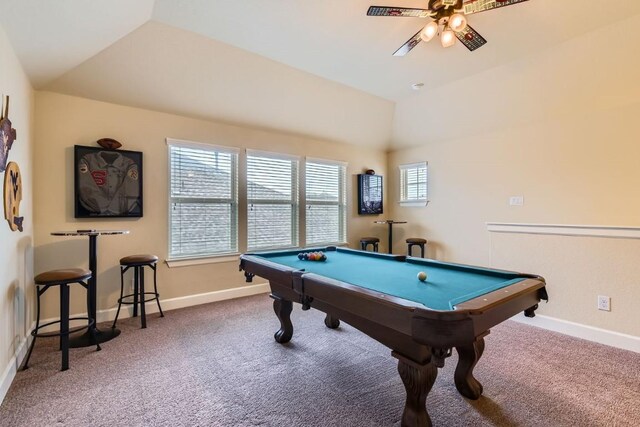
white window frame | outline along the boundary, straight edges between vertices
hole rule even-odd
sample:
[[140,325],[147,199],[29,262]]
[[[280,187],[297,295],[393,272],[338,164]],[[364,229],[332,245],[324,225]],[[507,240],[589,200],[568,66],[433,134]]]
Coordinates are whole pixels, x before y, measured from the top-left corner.
[[[347,229],[348,224],[347,215],[348,210],[347,185],[347,171],[348,163],[340,161],[309,157],[305,157],[305,164],[304,188],[305,192],[305,209],[308,210],[314,205],[319,206],[325,205],[338,206],[340,211],[339,224],[340,230],[339,232],[341,240],[339,241],[313,242],[312,246],[320,246],[333,244],[338,245],[342,245],[347,243],[348,230]],[[335,166],[342,167],[339,186],[339,201],[315,201],[307,200],[307,190],[306,179],[307,163],[324,164]],[[305,245],[309,245],[306,232],[307,228],[306,214],[305,216]]]
[[[428,162],[419,162],[408,164],[398,165],[400,177],[399,181],[400,185],[400,197],[399,204],[404,207],[423,207],[427,205],[429,201],[428,198]],[[407,174],[411,171],[417,171],[424,168],[424,179],[419,179],[416,185],[424,184],[425,194],[425,198],[408,198],[408,191]]]
[[[166,138],[168,161],[168,187],[167,191],[168,195],[168,214],[167,218],[168,222],[167,251],[168,256],[167,263],[174,261],[176,266],[192,264],[188,260],[200,260],[235,256],[239,255],[238,247],[239,241],[239,221],[238,217],[239,201],[238,192],[239,150],[237,148],[204,143],[170,138]],[[229,251],[219,252],[201,253],[181,256],[173,255],[171,251],[172,245],[172,207],[174,203],[178,203],[186,201],[194,201],[197,200],[202,203],[209,203],[214,204],[218,203],[231,204],[232,217],[235,221],[235,236],[231,236],[232,240],[236,244]],[[171,170],[171,147],[182,147],[214,152],[218,152],[232,154],[232,162],[231,183],[232,189],[230,198],[220,198],[198,197],[191,198],[179,197],[172,197],[171,192],[172,177]],[[229,233],[233,233],[232,229]],[[200,263],[196,261],[193,263]],[[187,264],[180,263],[187,262]]]
[[[300,247],[300,216],[299,212],[300,200],[300,156],[292,155],[281,153],[250,149],[246,149],[245,156],[246,167],[244,173],[244,178],[247,189],[247,201],[246,205],[247,211],[246,232],[246,243],[247,251],[262,251],[267,250],[296,248]],[[291,161],[295,166],[292,171],[292,189],[291,187],[292,198],[290,201],[267,199],[263,200],[259,199],[250,199],[248,187],[248,169],[249,171],[248,160],[249,156],[268,158]],[[251,248],[249,240],[249,227],[248,212],[251,207],[259,204],[276,204],[291,205],[292,209],[292,217],[291,230],[292,240],[291,244],[283,246],[278,246],[259,247]]]

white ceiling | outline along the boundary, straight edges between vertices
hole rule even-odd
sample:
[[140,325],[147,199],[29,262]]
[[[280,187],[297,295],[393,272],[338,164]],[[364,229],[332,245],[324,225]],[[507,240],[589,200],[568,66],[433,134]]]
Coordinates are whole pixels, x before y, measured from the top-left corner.
[[93,0],[89,1],[77,0],[0,0],[0,23],[9,37],[14,48],[22,64],[34,87],[40,88],[110,45],[150,19],[153,10],[154,0]]
[[[193,86],[183,86],[174,73],[155,68],[156,80],[172,87],[176,93],[183,93],[184,108],[167,108],[151,90],[138,90],[134,101],[126,70],[130,70],[133,82],[144,80],[131,65],[114,62],[137,55],[135,63],[145,67],[146,51],[155,56],[146,62],[159,63],[158,50],[145,48],[154,32],[163,38],[174,31],[183,44],[172,43],[179,52],[180,65],[186,68],[200,67],[202,58],[223,50],[223,43],[396,103],[393,132],[378,137],[375,144],[415,144],[421,141],[456,137],[458,130],[450,116],[455,104],[449,103],[445,112],[438,101],[449,93],[461,98],[470,81],[477,85],[494,75],[520,71],[530,58],[545,58],[544,53],[612,24],[623,25],[640,12],[640,0],[535,0],[470,16],[468,21],[489,43],[474,53],[459,45],[444,50],[437,41],[422,43],[404,57],[393,57],[392,53],[425,24],[425,19],[365,16],[371,4],[410,7],[425,7],[427,0],[58,0],[0,0],[0,21],[34,86],[92,98],[205,117],[216,117],[238,122],[237,116],[222,117],[206,98],[213,93],[205,91],[187,92]],[[276,127],[304,133],[290,118],[263,116],[263,122],[274,121]],[[343,134],[323,134],[320,128],[331,128],[323,123],[311,131],[316,136],[349,141],[359,124]],[[500,123],[475,122],[470,118],[464,132],[471,132],[474,127],[484,131]],[[189,49],[189,37],[182,32],[196,34],[213,42],[208,44],[199,39],[197,49]],[[528,85],[538,79],[536,73],[528,73],[517,84]],[[516,118],[516,113],[507,107],[501,123]],[[425,88],[419,94],[410,89],[411,83],[424,82]],[[380,112],[388,108],[378,97],[374,111]],[[313,80],[297,75],[307,88],[314,85]],[[245,78],[261,78],[258,71],[252,75],[241,73]],[[203,80],[212,68],[205,68],[198,78]],[[245,89],[235,96],[251,96],[252,92]],[[326,113],[324,118],[329,124],[336,117]],[[420,120],[420,114],[428,114],[428,120]],[[362,105],[370,102],[363,94]],[[364,141],[370,136],[362,134],[360,140]],[[109,72],[118,76],[109,80]],[[349,99],[357,96],[349,92]]]
[[216,39],[334,81],[392,100],[398,101],[411,94],[410,84],[424,81],[425,90],[461,79],[557,44],[640,11],[640,0],[607,0],[615,4],[615,14],[602,13],[604,3],[599,0],[534,0],[469,16],[469,24],[488,40],[488,44],[474,52],[470,52],[459,43],[450,49],[443,49],[437,41],[420,44],[404,57],[393,57],[392,53],[427,23],[423,18],[371,17],[365,15],[370,5],[425,7],[427,0],[244,0],[240,1],[200,0],[156,0],[153,19]]

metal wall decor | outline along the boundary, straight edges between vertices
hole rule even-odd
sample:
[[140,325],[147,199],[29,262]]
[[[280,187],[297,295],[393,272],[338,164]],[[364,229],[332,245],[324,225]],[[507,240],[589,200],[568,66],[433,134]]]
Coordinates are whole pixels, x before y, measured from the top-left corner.
[[13,127],[9,117],[9,96],[2,96],[2,107],[0,111],[0,172],[5,172],[3,183],[3,198],[4,216],[8,223],[11,231],[23,231],[23,223],[24,217],[20,216],[19,209],[22,198],[22,179],[20,169],[17,163],[8,161],[9,150],[11,149],[16,138],[16,131]]
[[19,211],[20,205],[22,198],[22,182],[21,173],[18,164],[14,162],[9,162],[6,167],[4,181],[4,212],[5,218],[8,222],[9,226],[12,231],[23,231],[23,223],[24,217],[20,216]]
[[9,150],[11,149],[16,137],[16,130],[12,128],[12,124],[8,117],[9,109],[9,96],[2,96],[2,108],[0,111],[0,172],[5,171],[7,163]]

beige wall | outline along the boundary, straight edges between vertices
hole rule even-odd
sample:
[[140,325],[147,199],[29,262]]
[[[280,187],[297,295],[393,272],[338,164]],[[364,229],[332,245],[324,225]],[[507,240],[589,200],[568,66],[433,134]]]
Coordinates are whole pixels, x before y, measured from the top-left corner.
[[187,31],[154,21],[148,22],[45,87],[49,91],[209,120],[222,121],[238,125],[285,131],[341,143],[356,144],[365,147],[383,147],[389,142],[394,106],[392,102],[300,70],[233,46]]
[[[491,264],[504,268],[519,271],[534,272],[543,276],[547,280],[550,297],[550,303],[540,305],[540,314],[640,337],[640,317],[636,306],[640,298],[640,261],[640,239],[575,236],[500,233],[491,233]],[[596,309],[597,295],[611,296],[611,312],[601,311]]]
[[[167,137],[244,148],[256,149],[344,161],[349,163],[347,173],[350,177],[348,230],[350,243],[370,232],[372,217],[358,217],[354,203],[356,191],[355,175],[368,168],[383,171],[386,167],[386,154],[382,151],[357,147],[298,136],[187,118],[179,116],[47,92],[38,92],[36,96],[36,139],[37,143],[35,204],[39,207],[36,216],[35,253],[36,271],[69,266],[87,266],[87,238],[65,238],[50,236],[51,231],[88,228],[127,229],[132,233],[122,236],[103,236],[98,238],[98,308],[103,309],[115,307],[119,291],[118,259],[128,254],[153,252],[163,260],[167,257],[167,214],[168,208],[167,185]],[[94,146],[97,139],[109,136],[124,143],[124,149],[144,152],[144,217],[140,219],[77,220],[73,218],[73,176],[72,161],[74,144]],[[159,286],[163,298],[172,298],[243,286],[244,278],[235,262],[168,268],[163,262],[159,269]],[[81,312],[84,308],[80,297],[74,297],[72,311]],[[53,316],[56,308],[49,303],[47,315]]]
[[[491,243],[485,222],[615,225],[640,226],[640,199],[638,189],[640,182],[640,87],[636,76],[640,61],[638,55],[631,55],[640,45],[640,38],[634,26],[623,25],[598,30],[507,68],[492,70],[493,78],[478,76],[450,87],[448,95],[456,99],[472,98],[481,115],[492,116],[490,123],[494,130],[468,124],[465,113],[457,117],[465,135],[449,139],[429,138],[417,122],[414,129],[404,128],[402,134],[414,138],[411,142],[420,147],[397,150],[389,154],[390,198],[393,218],[410,221],[404,228],[406,235],[427,237],[430,241],[429,256],[450,261],[518,269],[532,267],[531,273],[548,273],[551,301],[540,312],[555,317],[640,336],[640,325],[636,310],[625,304],[632,288],[640,282],[627,280],[633,274],[630,259],[640,260],[640,249],[632,242],[613,244],[607,240],[560,242],[552,238],[547,255],[540,253],[542,245],[535,246],[535,256],[526,235],[515,235],[498,247]],[[398,198],[398,164],[429,161],[429,205],[425,208],[401,208],[395,202]],[[548,254],[559,254],[553,245],[570,250],[588,251],[569,263],[559,262]],[[596,311],[596,292],[612,296],[612,313]],[[524,195],[524,207],[509,206],[508,200],[511,195]],[[400,107],[396,114],[396,125],[410,123]],[[479,98],[463,91],[473,87],[484,96]],[[599,271],[585,284],[585,271]],[[397,235],[396,250],[403,250],[400,239],[405,236]],[[505,255],[491,258],[491,248]],[[612,47],[607,44],[612,38],[617,41]],[[477,117],[470,117],[471,124],[476,123]],[[426,103],[423,112],[430,115]],[[508,71],[506,83],[501,79]],[[636,17],[627,24],[639,22]],[[521,111],[521,117],[512,120]]]
[[[19,212],[24,216],[24,232],[12,232],[4,218],[3,211],[0,218],[0,401],[3,396],[3,382],[16,366],[12,359],[24,340],[32,320],[30,307],[33,301],[32,277],[33,273],[33,201],[32,158],[33,90],[2,28],[0,26],[0,94],[10,95],[9,117],[18,134],[7,160],[16,162],[22,171],[23,197]],[[4,181],[4,172],[0,176],[0,182]]]

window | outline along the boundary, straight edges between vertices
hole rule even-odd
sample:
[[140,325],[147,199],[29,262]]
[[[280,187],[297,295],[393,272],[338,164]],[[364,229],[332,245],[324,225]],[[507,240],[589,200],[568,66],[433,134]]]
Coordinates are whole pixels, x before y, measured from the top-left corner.
[[345,163],[311,159],[306,159],[306,246],[333,243],[344,243],[346,239],[346,167]]
[[424,206],[428,203],[427,196],[427,186],[428,182],[427,177],[427,162],[419,162],[421,163],[416,163],[399,166],[400,172],[400,204],[404,206]]
[[232,149],[203,144],[172,140],[167,140],[169,147],[170,190],[169,199],[169,259],[192,258],[234,253],[238,253],[238,233],[237,152]]
[[247,250],[258,250],[291,247],[298,247],[298,159],[295,157],[272,153],[267,153],[247,150]]

